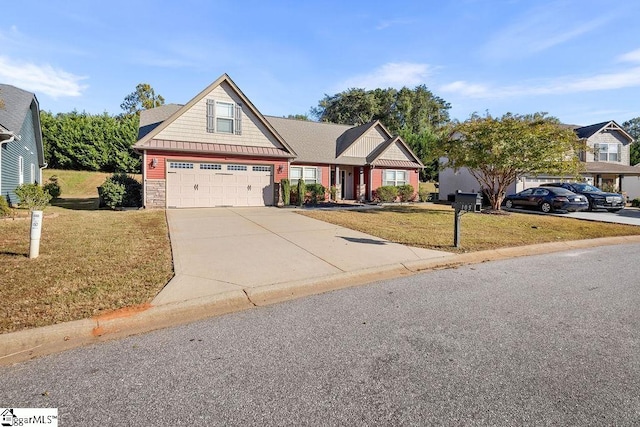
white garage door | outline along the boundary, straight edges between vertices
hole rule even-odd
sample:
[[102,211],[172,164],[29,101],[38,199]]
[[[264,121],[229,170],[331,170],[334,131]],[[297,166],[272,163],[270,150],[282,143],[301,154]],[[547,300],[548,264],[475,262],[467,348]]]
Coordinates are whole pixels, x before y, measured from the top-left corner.
[[273,205],[272,167],[267,165],[204,163],[168,161],[167,166],[167,207],[174,207],[252,206]]

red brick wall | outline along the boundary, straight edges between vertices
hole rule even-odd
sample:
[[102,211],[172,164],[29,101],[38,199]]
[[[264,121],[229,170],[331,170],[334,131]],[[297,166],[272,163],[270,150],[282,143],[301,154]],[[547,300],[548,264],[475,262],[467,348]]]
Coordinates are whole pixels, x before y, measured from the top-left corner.
[[[375,191],[379,187],[383,185],[384,169],[375,168],[371,170],[372,176],[372,189]],[[409,183],[413,186],[416,196],[419,189],[419,172],[415,170],[407,170],[408,173]]]

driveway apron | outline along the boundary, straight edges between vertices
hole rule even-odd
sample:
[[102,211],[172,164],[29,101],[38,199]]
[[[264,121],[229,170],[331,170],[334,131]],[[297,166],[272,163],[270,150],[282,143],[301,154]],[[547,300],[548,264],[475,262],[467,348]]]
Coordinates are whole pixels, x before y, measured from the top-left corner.
[[183,301],[235,291],[302,280],[320,279],[341,273],[350,273],[373,268],[413,261],[450,257],[450,253],[410,247],[389,242],[373,236],[306,217],[287,209],[266,208],[232,208],[178,209],[166,210],[173,254],[175,276],[153,301],[154,305]]

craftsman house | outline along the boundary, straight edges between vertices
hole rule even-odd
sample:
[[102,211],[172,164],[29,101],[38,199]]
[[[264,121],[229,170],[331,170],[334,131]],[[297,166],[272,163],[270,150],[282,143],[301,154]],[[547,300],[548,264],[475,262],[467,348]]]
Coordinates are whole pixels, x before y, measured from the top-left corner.
[[419,171],[424,166],[401,138],[394,136],[378,121],[354,127],[350,126],[263,116],[225,73],[185,105],[170,104],[141,112],[138,142],[134,146],[143,156],[143,201],[145,207],[159,207],[266,206],[276,204],[280,179],[288,178],[294,186],[301,178],[307,183],[319,183],[326,187],[335,187],[338,199],[363,201],[372,199],[374,190],[380,186],[412,184],[417,192]]

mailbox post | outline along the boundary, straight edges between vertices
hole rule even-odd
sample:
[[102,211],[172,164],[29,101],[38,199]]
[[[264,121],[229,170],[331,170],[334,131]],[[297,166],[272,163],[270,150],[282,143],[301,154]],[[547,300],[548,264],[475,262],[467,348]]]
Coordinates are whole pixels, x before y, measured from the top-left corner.
[[480,212],[482,207],[482,197],[480,193],[466,193],[457,191],[455,194],[455,198],[452,206],[455,210],[454,221],[454,245],[457,249],[460,245],[460,217],[467,212]]

